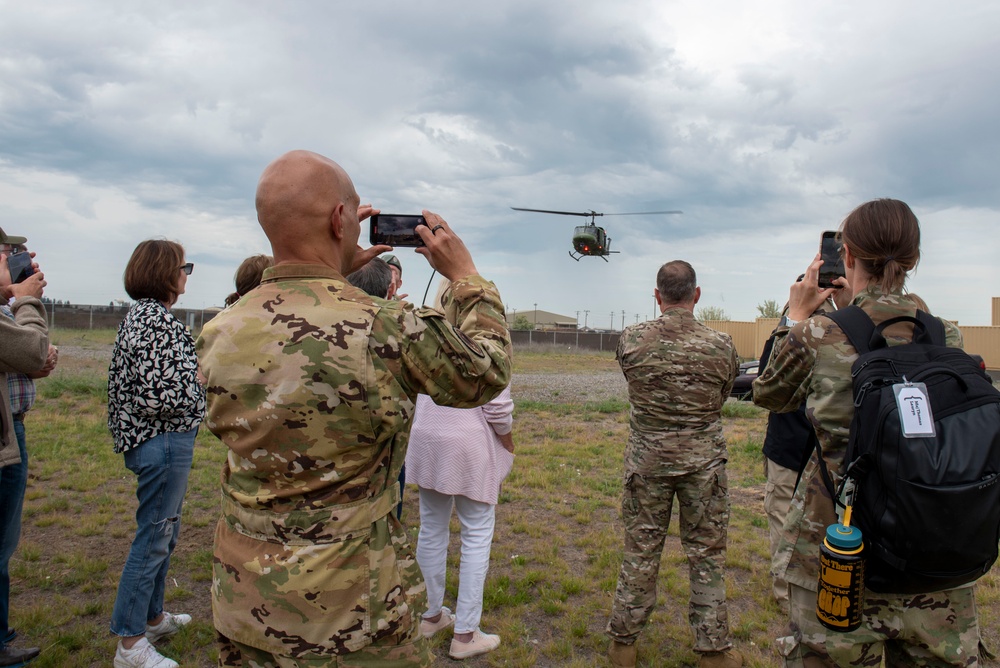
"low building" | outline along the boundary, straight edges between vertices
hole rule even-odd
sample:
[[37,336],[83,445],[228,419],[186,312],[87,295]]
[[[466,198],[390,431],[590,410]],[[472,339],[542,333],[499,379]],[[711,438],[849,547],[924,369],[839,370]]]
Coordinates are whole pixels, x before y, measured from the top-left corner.
[[578,326],[576,318],[542,310],[534,309],[525,310],[511,309],[506,314],[509,327],[513,328],[518,318],[522,318],[536,330],[576,330]]

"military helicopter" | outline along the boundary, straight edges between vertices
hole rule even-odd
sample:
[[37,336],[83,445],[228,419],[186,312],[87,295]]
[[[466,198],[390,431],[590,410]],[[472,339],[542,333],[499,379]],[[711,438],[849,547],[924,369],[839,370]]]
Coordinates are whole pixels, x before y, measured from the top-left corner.
[[616,213],[599,213],[592,210],[587,212],[572,212],[511,207],[513,210],[561,215],[581,216],[590,218],[590,223],[575,227],[572,241],[575,252],[569,251],[569,256],[578,262],[582,256],[599,256],[607,262],[607,255],[620,252],[610,250],[611,239],[606,233],[604,228],[596,225],[595,220],[596,216],[637,215],[682,214],[679,210],[663,211]]

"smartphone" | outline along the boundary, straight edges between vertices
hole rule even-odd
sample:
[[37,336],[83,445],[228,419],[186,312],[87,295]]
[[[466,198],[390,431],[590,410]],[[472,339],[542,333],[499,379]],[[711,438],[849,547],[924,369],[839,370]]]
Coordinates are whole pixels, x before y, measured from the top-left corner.
[[32,259],[30,253],[22,251],[22,252],[13,253],[8,256],[8,266],[10,273],[12,283],[20,283],[26,279],[34,273],[32,266]]
[[370,219],[370,244],[375,245],[384,244],[392,246],[409,247],[417,247],[424,246],[424,242],[416,232],[416,228],[421,225],[427,225],[423,215],[374,214]]
[[819,271],[818,284],[820,288],[839,287],[833,282],[836,278],[845,276],[843,260],[840,251],[841,242],[836,231],[823,231],[821,239],[820,253],[823,263]]

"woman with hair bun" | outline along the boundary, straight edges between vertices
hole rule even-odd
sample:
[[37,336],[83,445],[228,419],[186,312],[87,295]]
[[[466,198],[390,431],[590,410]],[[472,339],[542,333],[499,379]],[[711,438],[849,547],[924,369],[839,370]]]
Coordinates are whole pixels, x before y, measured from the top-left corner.
[[[837,479],[846,451],[855,408],[852,387],[852,364],[858,354],[842,330],[829,316],[811,315],[825,299],[833,297],[840,308],[849,302],[861,308],[876,324],[898,316],[915,316],[917,310],[928,311],[925,302],[905,290],[906,278],[920,260],[920,232],[917,218],[903,201],[882,198],[860,205],[845,218],[840,230],[846,278],[838,279],[840,288],[820,289],[817,280],[822,261],[817,254],[801,282],[791,285],[788,312],[777,328],[774,351],[765,372],[754,383],[754,403],[774,412],[795,411],[803,402],[819,441],[828,471]],[[980,641],[974,590],[972,585],[916,596],[865,592],[864,624],[853,632],[831,632],[821,625],[816,616],[818,557],[825,527],[838,521],[834,504],[824,483],[818,457],[814,454],[802,473],[785,525],[782,546],[790,604],[790,635],[777,641],[788,666],[820,666],[879,665],[884,656],[885,665],[977,665]],[[886,329],[885,336],[890,346],[911,341],[913,325],[904,321]],[[947,346],[961,348],[962,336],[955,324],[943,319]]]
[[235,303],[243,296],[255,288],[260,284],[264,270],[273,266],[273,256],[258,254],[247,258],[242,262],[235,273],[234,280],[236,290],[226,298],[224,306],[228,307]]

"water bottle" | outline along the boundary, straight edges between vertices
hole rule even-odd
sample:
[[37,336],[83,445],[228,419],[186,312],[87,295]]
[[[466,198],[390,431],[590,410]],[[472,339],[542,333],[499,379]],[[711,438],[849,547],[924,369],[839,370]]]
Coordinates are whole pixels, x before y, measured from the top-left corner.
[[822,625],[831,630],[842,632],[853,631],[861,625],[864,602],[864,575],[865,559],[861,530],[846,523],[827,526],[825,539],[820,548],[820,557],[816,614]]

